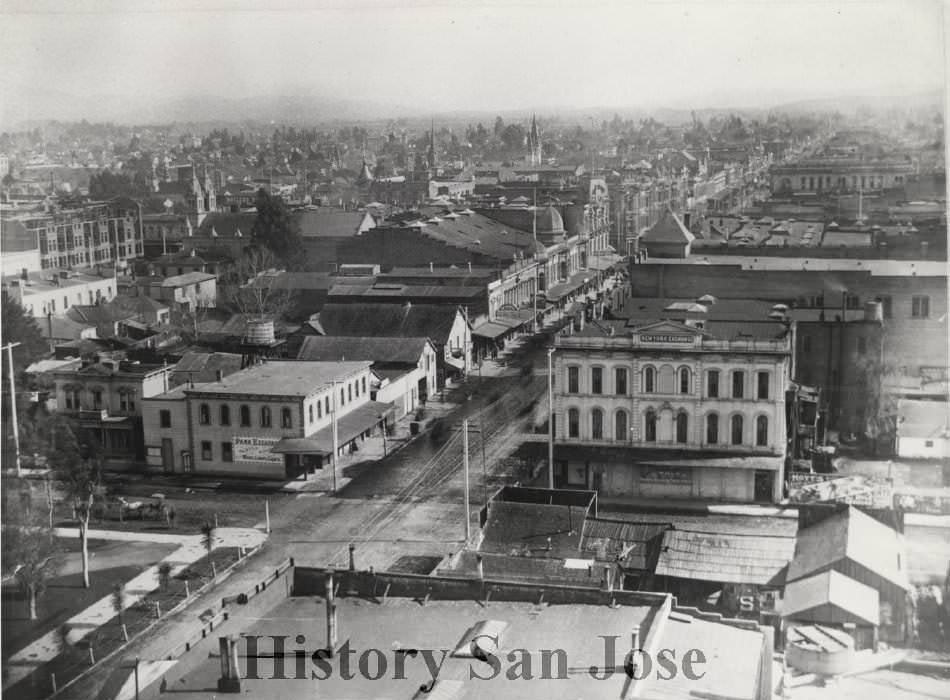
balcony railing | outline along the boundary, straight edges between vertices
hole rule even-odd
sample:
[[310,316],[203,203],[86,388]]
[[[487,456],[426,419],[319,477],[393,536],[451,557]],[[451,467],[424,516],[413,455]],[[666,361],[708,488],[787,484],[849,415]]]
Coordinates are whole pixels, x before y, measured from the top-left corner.
[[790,353],[791,344],[789,339],[755,339],[737,338],[729,340],[723,339],[703,339],[694,344],[667,344],[641,343],[636,339],[636,335],[598,336],[561,335],[556,336],[556,344],[557,348],[590,349],[629,349],[667,351],[673,349],[688,352],[749,352]]

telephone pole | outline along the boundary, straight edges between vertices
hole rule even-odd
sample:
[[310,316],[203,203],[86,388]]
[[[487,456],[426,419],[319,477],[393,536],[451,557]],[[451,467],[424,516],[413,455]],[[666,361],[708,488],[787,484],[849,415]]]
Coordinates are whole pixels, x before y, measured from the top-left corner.
[[18,428],[16,398],[15,381],[13,359],[13,348],[22,344],[19,342],[12,342],[0,348],[0,351],[4,350],[8,351],[9,386],[11,406],[11,416],[15,453],[15,469],[17,478],[21,476],[21,468],[20,449]]
[[471,534],[470,530],[471,526],[469,507],[469,458],[468,449],[469,445],[468,438],[468,419],[464,418],[462,425],[462,443],[463,459],[464,481],[464,498],[465,520],[465,543],[463,548],[467,548],[469,543]]
[[548,422],[548,489],[554,490],[554,413],[553,386],[553,355],[555,348],[548,348],[548,389],[549,399]]

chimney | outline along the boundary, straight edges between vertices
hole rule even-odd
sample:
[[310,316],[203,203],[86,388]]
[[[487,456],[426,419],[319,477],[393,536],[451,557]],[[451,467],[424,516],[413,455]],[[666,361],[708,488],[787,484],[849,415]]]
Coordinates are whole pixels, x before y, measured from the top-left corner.
[[481,554],[476,554],[476,558],[477,566],[478,577],[480,581],[484,581],[484,569],[483,558]]
[[632,627],[631,638],[631,651],[635,652],[641,649],[640,638],[640,625],[636,625]]
[[332,658],[335,652],[335,648],[337,644],[337,613],[334,586],[334,572],[331,570],[326,573],[326,604],[327,626],[327,657]]
[[219,692],[226,693],[241,693],[241,680],[238,656],[238,644],[235,638],[228,636],[221,636],[219,640],[219,651],[221,670],[221,676],[218,681],[217,687]]
[[349,548],[349,571],[355,571],[355,545],[350,543]]
[[216,381],[220,382],[223,378],[223,370],[217,368],[216,373]]
[[22,268],[21,270],[20,279],[24,281],[28,281],[28,272],[27,268]]
[[468,263],[468,270],[471,274],[472,270],[472,264],[470,260]]
[[430,272],[434,272],[434,266],[433,262],[430,261],[429,266]]

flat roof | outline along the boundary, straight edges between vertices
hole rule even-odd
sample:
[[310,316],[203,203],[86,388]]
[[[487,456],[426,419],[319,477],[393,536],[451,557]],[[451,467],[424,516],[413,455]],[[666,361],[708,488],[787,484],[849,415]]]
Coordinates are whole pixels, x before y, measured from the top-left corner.
[[304,397],[322,389],[331,382],[341,380],[369,367],[372,363],[368,361],[324,362],[292,361],[267,361],[262,364],[231,374],[216,382],[211,382],[187,391],[188,395],[215,394],[252,394],[265,396]]
[[908,276],[947,277],[947,262],[938,260],[882,260],[845,258],[779,257],[770,256],[760,251],[755,255],[713,255],[703,256],[695,255],[682,259],[678,258],[650,259],[638,265],[691,265],[732,266],[747,270],[762,270],[828,272],[841,271],[866,272],[876,276]]

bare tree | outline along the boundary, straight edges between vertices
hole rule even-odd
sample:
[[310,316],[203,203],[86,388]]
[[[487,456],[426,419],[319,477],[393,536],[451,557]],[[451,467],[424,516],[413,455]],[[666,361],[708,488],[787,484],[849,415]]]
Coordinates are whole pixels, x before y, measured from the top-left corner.
[[291,308],[293,295],[279,276],[284,270],[270,249],[251,247],[231,267],[222,279],[223,285],[220,290],[221,295],[227,306],[240,313],[248,315],[256,315],[262,319],[269,317],[277,318],[286,314]]
[[126,626],[124,622],[124,614],[126,598],[125,592],[121,583],[116,583],[113,587],[111,598],[112,607],[122,631],[123,638],[127,643],[128,639],[128,634]]
[[157,570],[159,583],[161,590],[165,591],[168,589],[171,579],[172,566],[168,561],[160,563]]
[[216,572],[214,562],[212,558],[212,554],[216,540],[216,529],[211,523],[206,521],[201,527],[202,543],[207,552],[212,571],[212,577],[216,579]]
[[59,550],[55,541],[49,534],[39,519],[34,517],[30,511],[23,508],[23,504],[11,502],[5,507],[2,537],[2,568],[5,576],[13,576],[27,600],[29,619],[37,620],[37,600],[45,590],[46,583],[55,573],[58,566],[55,557]]

